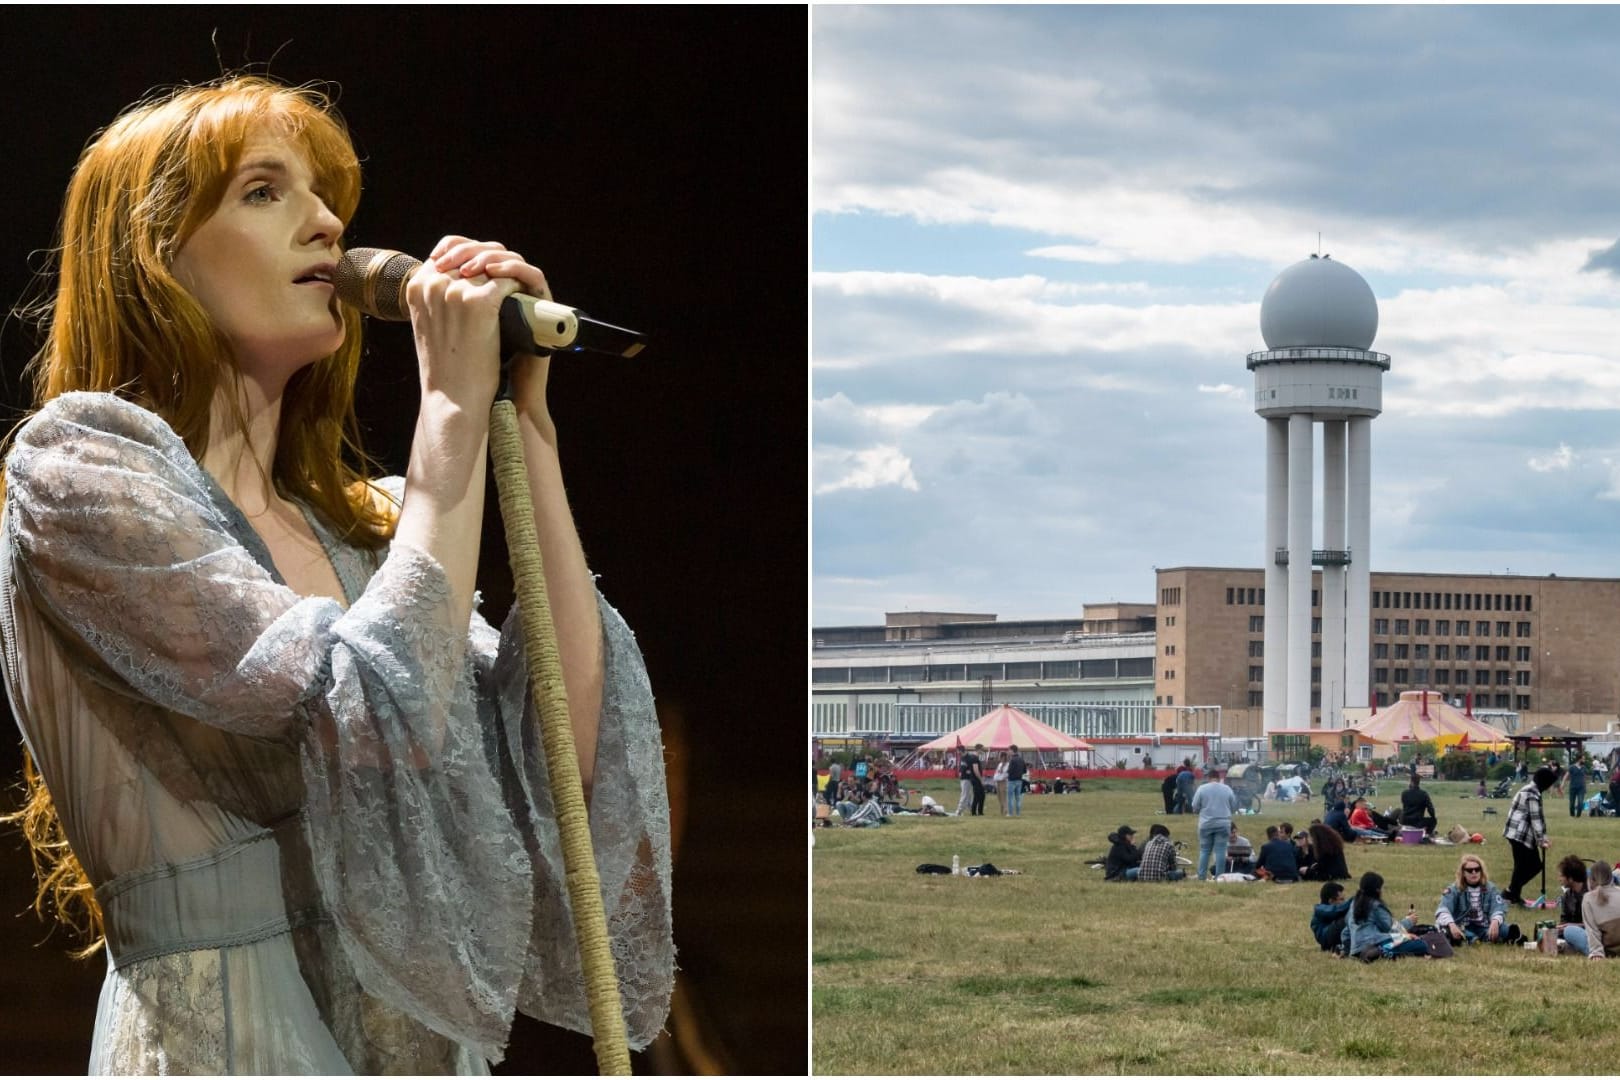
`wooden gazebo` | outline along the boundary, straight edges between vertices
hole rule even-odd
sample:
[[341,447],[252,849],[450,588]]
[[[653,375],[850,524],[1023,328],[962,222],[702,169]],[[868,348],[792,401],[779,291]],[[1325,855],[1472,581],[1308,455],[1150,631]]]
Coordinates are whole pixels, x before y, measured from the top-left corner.
[[1514,745],[1516,763],[1520,761],[1528,748],[1563,747],[1569,755],[1579,755],[1584,747],[1584,742],[1593,736],[1573,732],[1555,725],[1546,724],[1524,733],[1514,734],[1509,737]]

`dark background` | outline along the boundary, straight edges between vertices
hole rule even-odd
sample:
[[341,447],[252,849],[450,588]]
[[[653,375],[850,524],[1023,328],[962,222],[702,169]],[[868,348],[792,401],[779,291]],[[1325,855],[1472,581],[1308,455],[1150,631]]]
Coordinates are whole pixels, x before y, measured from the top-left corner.
[[[651,345],[638,360],[568,357],[554,363],[550,388],[573,509],[601,589],[637,632],[656,692],[669,755],[676,826],[675,929],[681,975],[671,1032],[635,1061],[636,1071],[805,1072],[807,926],[802,763],[806,544],[807,15],[804,8],[469,8],[352,8],[56,8],[8,9],[0,49],[0,130],[6,145],[0,225],[0,310],[23,300],[50,244],[72,166],[88,138],[149,90],[247,68],[288,82],[333,81],[363,162],[366,188],[348,242],[425,254],[445,232],[503,241],[543,269],[559,300],[648,334]],[[104,960],[69,961],[69,938],[22,913],[34,886],[18,832],[0,831],[0,1065],[10,1072],[83,1072]],[[408,326],[372,327],[359,402],[370,451],[390,472],[402,472],[418,400]],[[589,1040],[520,1018],[503,1072],[594,1072]],[[21,373],[35,342],[14,317],[0,331],[0,423],[8,429],[28,403]],[[481,584],[485,614],[498,623],[511,597],[492,489]],[[15,806],[21,742],[8,718],[0,718],[0,805]]]

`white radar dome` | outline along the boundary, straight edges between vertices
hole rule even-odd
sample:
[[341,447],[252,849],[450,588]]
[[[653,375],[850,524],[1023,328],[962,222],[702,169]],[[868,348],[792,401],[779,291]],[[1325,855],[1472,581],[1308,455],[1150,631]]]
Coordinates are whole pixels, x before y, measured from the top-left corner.
[[1299,347],[1336,347],[1368,350],[1378,329],[1378,312],[1374,293],[1362,277],[1351,268],[1326,256],[1313,256],[1285,268],[1269,285],[1261,304],[1261,333],[1269,350]]

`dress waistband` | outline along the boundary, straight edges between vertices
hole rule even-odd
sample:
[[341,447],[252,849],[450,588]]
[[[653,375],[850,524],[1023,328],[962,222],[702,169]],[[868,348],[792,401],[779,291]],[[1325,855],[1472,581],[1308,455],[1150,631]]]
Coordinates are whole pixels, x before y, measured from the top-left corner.
[[116,969],[153,957],[188,950],[222,948],[264,939],[327,917],[309,890],[295,888],[301,874],[288,874],[281,843],[298,836],[298,830],[266,831],[179,863],[158,865],[120,875],[95,890],[103,912],[109,959]]

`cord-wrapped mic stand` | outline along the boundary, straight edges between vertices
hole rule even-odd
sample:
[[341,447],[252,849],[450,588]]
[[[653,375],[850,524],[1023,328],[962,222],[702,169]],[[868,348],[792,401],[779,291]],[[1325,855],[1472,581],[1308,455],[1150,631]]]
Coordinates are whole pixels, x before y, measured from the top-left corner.
[[589,823],[536,528],[518,419],[506,372],[512,358],[503,363],[503,387],[491,409],[490,444],[499,501],[525,642],[529,684],[540,724],[553,805],[559,830],[567,888],[580,955],[599,1074],[631,1075],[623,1010],[607,928],[601,886],[591,841]]

